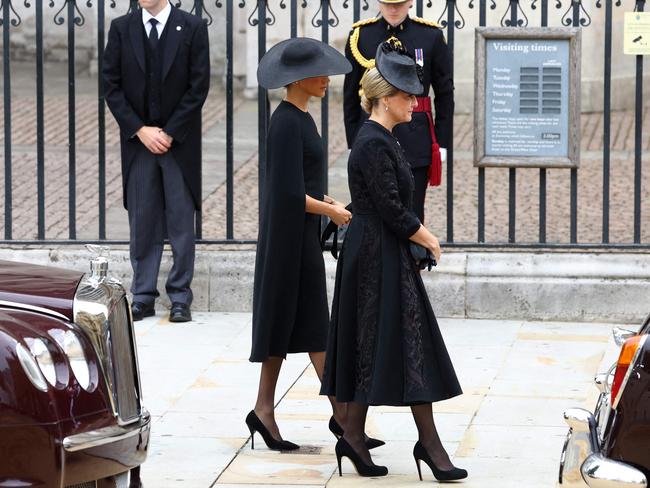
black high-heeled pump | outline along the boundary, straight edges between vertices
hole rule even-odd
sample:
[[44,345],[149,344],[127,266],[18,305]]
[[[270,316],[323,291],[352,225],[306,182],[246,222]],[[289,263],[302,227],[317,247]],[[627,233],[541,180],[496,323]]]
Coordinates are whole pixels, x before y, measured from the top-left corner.
[[[338,423],[334,417],[332,416],[329,421],[329,429],[336,438],[338,439],[343,436],[344,432],[343,428]],[[385,445],[385,443],[383,440],[372,438],[366,435],[365,436],[365,442],[366,446],[369,450]]]
[[421,482],[423,480],[420,466],[420,461],[424,461],[430,468],[435,478],[439,481],[454,481],[467,478],[468,472],[464,469],[455,467],[449,470],[441,470],[436,467],[428,453],[419,440],[415,445],[413,450],[413,454],[417,467],[420,480]]
[[337,459],[339,474],[342,477],[341,460],[342,457],[346,457],[351,461],[359,475],[365,477],[376,477],[385,476],[389,473],[387,467],[370,464],[366,464],[348,442],[342,437],[340,437],[335,447],[335,451]]
[[263,423],[258,417],[253,410],[247,415],[245,421],[251,434],[251,446],[254,450],[254,435],[256,431],[261,435],[268,448],[272,450],[283,451],[290,451],[299,449],[300,446],[289,441],[275,439]]

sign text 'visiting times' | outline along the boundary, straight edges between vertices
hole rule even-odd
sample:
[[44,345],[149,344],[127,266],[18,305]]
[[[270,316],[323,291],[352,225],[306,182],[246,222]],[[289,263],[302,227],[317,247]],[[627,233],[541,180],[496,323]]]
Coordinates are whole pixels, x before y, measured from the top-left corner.
[[549,156],[568,157],[568,85],[569,41],[562,39],[553,40],[523,39],[519,40],[497,39],[488,39],[486,45],[486,84],[485,99],[486,125],[485,154],[491,156]]

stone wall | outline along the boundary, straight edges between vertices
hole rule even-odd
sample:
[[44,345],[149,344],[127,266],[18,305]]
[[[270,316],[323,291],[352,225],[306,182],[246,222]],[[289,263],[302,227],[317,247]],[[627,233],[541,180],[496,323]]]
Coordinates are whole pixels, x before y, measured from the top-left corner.
[[[650,254],[619,253],[531,252],[450,252],[444,254],[441,264],[432,272],[422,272],[423,278],[436,314],[442,317],[600,322],[639,323],[650,311]],[[198,249],[193,287],[195,298],[193,306],[194,310],[244,312],[251,312],[255,250],[222,250]],[[6,248],[0,248],[0,260],[21,261],[84,271],[88,269],[89,253],[82,249],[67,247],[49,250],[41,248]],[[131,272],[126,246],[112,249],[110,260],[111,274],[121,279],[128,289]],[[158,287],[163,296],[157,303],[160,308],[168,307],[169,303],[164,293],[164,281],[171,264],[171,253],[167,250],[164,255]],[[336,263],[327,253],[326,264],[329,295],[332,294]]]

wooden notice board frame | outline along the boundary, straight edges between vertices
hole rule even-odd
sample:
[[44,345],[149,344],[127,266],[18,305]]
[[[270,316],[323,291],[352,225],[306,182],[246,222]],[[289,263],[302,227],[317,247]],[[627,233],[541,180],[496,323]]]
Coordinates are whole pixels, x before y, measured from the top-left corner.
[[[521,167],[544,168],[578,168],[580,159],[580,90],[581,68],[581,29],[571,27],[517,28],[508,27],[503,28],[481,27],[475,29],[475,80],[474,103],[474,167]],[[566,70],[569,76],[568,85],[568,123],[566,128],[567,152],[566,156],[548,155],[534,156],[499,154],[486,154],[486,110],[487,58],[487,48],[488,40],[516,41],[520,40],[533,41],[568,40],[569,65]]]

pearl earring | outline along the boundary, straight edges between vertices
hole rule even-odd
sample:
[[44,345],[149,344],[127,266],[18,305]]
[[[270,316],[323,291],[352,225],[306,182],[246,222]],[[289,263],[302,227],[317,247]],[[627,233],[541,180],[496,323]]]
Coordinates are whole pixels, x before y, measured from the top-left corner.
[[388,111],[389,109],[388,105],[385,105],[385,111]]

